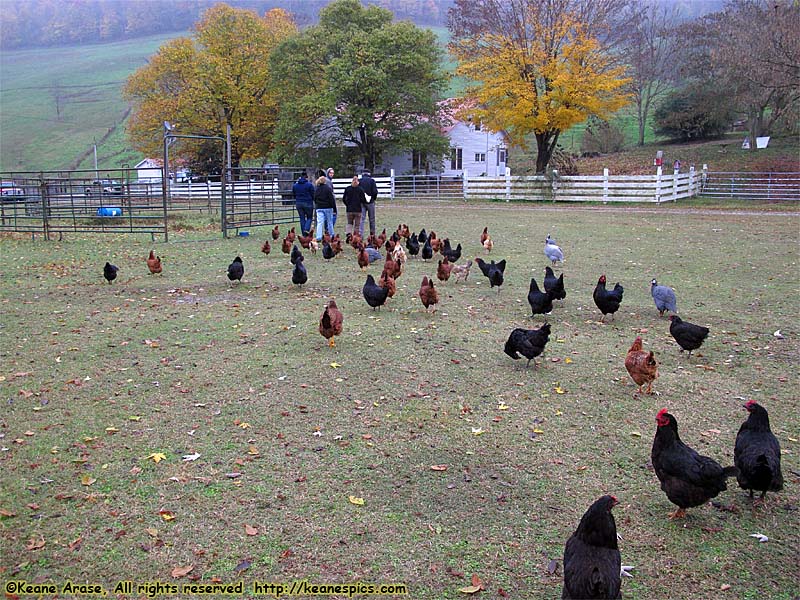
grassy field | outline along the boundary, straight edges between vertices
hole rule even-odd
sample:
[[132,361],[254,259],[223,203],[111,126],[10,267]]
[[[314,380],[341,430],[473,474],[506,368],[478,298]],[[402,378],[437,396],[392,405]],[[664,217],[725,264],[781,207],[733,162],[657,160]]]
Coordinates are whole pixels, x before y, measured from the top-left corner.
[[[332,262],[306,252],[310,282],[300,290],[291,286],[289,260],[276,246],[266,258],[259,250],[267,229],[225,242],[210,228],[176,230],[156,251],[164,261],[164,275],[150,276],[143,261],[151,247],[147,239],[98,237],[44,243],[16,236],[0,239],[2,328],[0,540],[0,579],[45,583],[99,583],[111,593],[118,581],[233,582],[344,582],[405,583],[414,599],[461,598],[475,573],[486,588],[479,597],[560,598],[563,546],[588,505],[602,494],[614,493],[623,564],[636,566],[622,587],[626,598],[795,598],[800,591],[799,531],[798,385],[798,214],[650,211],[473,204],[455,207],[378,207],[379,223],[391,230],[400,222],[434,231],[464,245],[464,259],[479,256],[478,234],[487,225],[495,243],[491,258],[508,260],[505,285],[493,291],[476,267],[466,283],[443,282],[436,314],[426,314],[416,295],[423,274],[435,275],[435,264],[410,259],[395,296],[380,312],[369,309],[360,292],[365,279],[350,248]],[[685,523],[666,520],[671,506],[648,463],[656,411],[665,406],[678,418],[683,441],[726,465],[732,464],[733,443],[750,397],[765,405],[782,446],[786,489],[757,510],[733,480],[712,505],[691,509]],[[543,277],[542,239],[550,232],[564,248],[567,297],[548,318],[554,333],[538,368],[504,355],[502,345],[513,327],[538,327],[545,319],[531,318],[526,296],[531,276]],[[682,317],[711,327],[711,338],[692,359],[680,352],[648,294],[651,277],[675,288]],[[660,362],[659,395],[638,397],[623,365],[626,350],[638,334]],[[601,273],[626,286],[624,304],[613,323],[602,324],[590,295]],[[345,315],[343,334],[331,350],[317,331],[320,313],[333,296]],[[238,254],[245,259],[243,284],[229,285],[224,268]],[[113,286],[101,278],[106,259],[121,267]],[[750,534],[770,536],[759,544]]]
[[141,158],[131,150],[126,138],[123,124],[128,108],[121,98],[121,90],[127,77],[144,64],[160,45],[174,36],[154,36],[114,43],[5,52],[0,53],[0,129],[2,136],[0,146],[0,170],[39,170],[94,167],[93,142],[98,144],[98,163],[100,167],[119,167],[126,163],[131,166]]

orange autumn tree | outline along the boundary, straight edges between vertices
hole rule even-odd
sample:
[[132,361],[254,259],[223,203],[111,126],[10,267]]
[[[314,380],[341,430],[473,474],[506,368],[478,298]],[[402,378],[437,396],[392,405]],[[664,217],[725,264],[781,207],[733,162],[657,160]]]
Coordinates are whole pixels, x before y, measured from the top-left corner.
[[297,33],[297,27],[288,13],[280,9],[272,9],[262,17],[252,11],[233,8],[219,3],[206,11],[196,26],[193,38],[184,37],[169,41],[142,67],[129,78],[124,89],[124,96],[134,105],[128,128],[129,138],[136,149],[148,155],[160,155],[164,120],[177,126],[178,133],[225,136],[227,127],[231,126],[231,162],[235,168],[242,158],[265,156],[271,149],[272,132],[276,123],[277,107],[270,82],[269,55],[279,43]]
[[473,28],[451,42],[450,49],[459,62],[456,73],[469,80],[465,94],[474,108],[467,109],[468,115],[490,130],[506,132],[512,145],[526,147],[526,136],[532,133],[537,143],[536,173],[543,175],[556,147],[560,133],[592,116],[605,119],[626,104],[629,98],[620,90],[627,81],[622,67],[615,66],[596,38],[590,35],[575,12],[554,10],[555,2],[538,2],[531,0],[512,0],[505,5],[514,8],[505,14],[502,31]]

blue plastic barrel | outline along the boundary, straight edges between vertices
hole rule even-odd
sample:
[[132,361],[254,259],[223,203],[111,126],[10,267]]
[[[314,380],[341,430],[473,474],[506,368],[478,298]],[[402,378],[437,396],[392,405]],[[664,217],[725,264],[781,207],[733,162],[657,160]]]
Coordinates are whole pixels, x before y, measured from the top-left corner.
[[113,207],[109,206],[107,207],[99,207],[97,210],[97,216],[110,217],[122,216],[122,211],[121,207]]

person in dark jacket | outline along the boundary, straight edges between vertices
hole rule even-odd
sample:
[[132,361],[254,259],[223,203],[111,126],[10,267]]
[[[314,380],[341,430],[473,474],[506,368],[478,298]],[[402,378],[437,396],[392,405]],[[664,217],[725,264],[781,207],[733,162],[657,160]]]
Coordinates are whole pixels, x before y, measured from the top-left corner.
[[308,180],[305,172],[303,172],[293,186],[292,190],[294,195],[296,208],[299,216],[300,224],[300,228],[303,234],[307,236],[311,228],[313,218],[314,206],[314,197],[315,189],[313,184]]
[[343,195],[343,202],[346,208],[346,234],[349,234],[360,229],[362,205],[366,203],[366,198],[363,190],[360,186],[359,178],[354,175],[351,185],[345,188]]
[[370,235],[376,235],[375,203],[378,193],[377,185],[375,181],[371,176],[369,171],[364,171],[361,176],[359,185],[364,191],[366,197],[365,201],[362,205],[359,233],[363,238],[364,225],[367,215],[369,215]]
[[326,183],[326,179],[324,176],[317,179],[314,195],[314,205],[316,212],[317,229],[316,230],[316,240],[320,242],[326,228],[331,238],[334,235],[333,212],[335,205],[335,198],[331,189]]

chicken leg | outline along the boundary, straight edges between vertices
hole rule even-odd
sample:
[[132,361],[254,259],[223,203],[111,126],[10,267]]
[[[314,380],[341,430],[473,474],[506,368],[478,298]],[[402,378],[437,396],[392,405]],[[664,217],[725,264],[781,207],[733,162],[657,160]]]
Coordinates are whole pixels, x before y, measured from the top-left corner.
[[670,520],[681,519],[682,519],[686,517],[686,510],[682,508],[678,508],[677,510],[672,513],[668,513],[668,517]]
[[329,346],[330,348],[334,348],[335,346],[335,341],[333,335],[329,340]]

